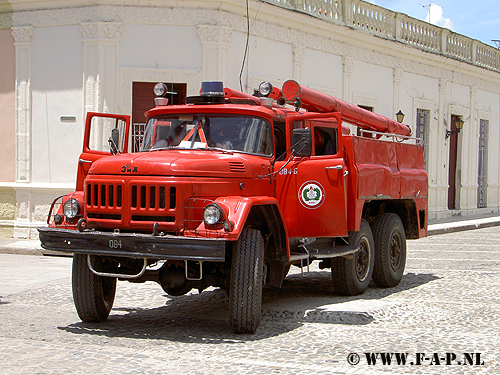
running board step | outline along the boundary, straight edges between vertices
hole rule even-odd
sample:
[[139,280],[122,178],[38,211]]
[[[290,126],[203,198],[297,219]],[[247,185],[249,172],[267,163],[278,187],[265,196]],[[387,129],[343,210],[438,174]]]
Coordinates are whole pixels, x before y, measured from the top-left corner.
[[313,245],[309,245],[307,251],[310,253],[298,252],[292,252],[290,255],[290,261],[293,261],[307,259],[322,259],[339,257],[353,254],[359,251],[359,247],[346,245],[342,246],[336,246],[335,248],[329,247],[314,248]]

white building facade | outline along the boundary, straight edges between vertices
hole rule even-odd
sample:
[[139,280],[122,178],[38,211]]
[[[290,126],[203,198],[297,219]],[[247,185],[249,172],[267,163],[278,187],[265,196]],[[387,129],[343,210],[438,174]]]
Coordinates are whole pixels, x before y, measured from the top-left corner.
[[[153,96],[140,91],[157,82],[166,82],[187,95],[196,95],[203,80],[222,80],[226,86],[251,93],[264,79],[278,86],[289,79],[392,118],[401,109],[406,115],[404,122],[412,128],[414,134],[424,139],[429,181],[429,219],[500,211],[500,51],[472,39],[360,0],[199,0],[59,1],[13,0],[0,3],[0,159],[4,164],[0,171],[0,236],[36,238],[36,227],[44,224],[52,199],[74,189],[78,159],[81,149],[85,116],[88,111],[132,114],[136,129],[140,129],[144,109],[153,105]],[[450,134],[456,120],[464,121],[463,131]]]

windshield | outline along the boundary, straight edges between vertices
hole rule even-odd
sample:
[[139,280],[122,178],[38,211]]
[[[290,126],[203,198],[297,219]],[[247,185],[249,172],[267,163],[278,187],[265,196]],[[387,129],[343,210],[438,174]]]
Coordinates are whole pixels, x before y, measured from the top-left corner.
[[146,127],[142,144],[140,151],[147,151],[174,148],[218,149],[270,156],[272,155],[272,134],[269,122],[261,118],[246,116],[194,115],[177,115],[179,116],[158,117],[150,118]]

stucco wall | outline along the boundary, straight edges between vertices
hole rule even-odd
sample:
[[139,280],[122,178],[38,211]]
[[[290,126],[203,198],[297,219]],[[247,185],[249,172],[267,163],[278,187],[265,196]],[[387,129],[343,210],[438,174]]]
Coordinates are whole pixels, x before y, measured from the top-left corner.
[[5,182],[11,182],[15,181],[15,143],[15,55],[14,40],[11,29],[0,29],[0,120],[0,129],[1,133],[0,142],[0,159],[2,164],[0,168],[0,181]]
[[[33,34],[31,55],[32,57],[31,78],[32,100],[32,183],[67,183],[74,182],[78,153],[82,149],[81,142],[83,131],[84,115],[82,105],[82,86],[83,58],[81,39],[80,26],[55,26],[49,27],[37,28]],[[76,122],[61,122],[61,116],[76,116]]]
[[0,159],[1,163],[0,170],[0,236],[5,237],[9,237],[13,236],[13,221],[15,220],[16,204],[16,196],[15,191],[8,185],[15,181],[16,175],[16,147],[15,124],[15,55],[14,40],[12,34],[11,29],[0,29],[0,120]]

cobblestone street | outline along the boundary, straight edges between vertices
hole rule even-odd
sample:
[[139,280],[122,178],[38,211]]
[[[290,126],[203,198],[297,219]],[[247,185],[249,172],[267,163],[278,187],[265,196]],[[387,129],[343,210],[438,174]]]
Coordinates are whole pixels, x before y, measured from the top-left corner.
[[[500,298],[498,294],[500,270],[500,231],[497,227],[434,236],[408,242],[408,257],[405,275],[398,288],[386,289],[371,288],[361,296],[348,298],[333,295],[329,271],[314,269],[308,277],[302,277],[298,268],[292,269],[281,290],[265,289],[262,324],[255,335],[235,335],[228,325],[228,301],[223,291],[213,290],[173,298],[166,296],[158,284],[150,283],[136,285],[126,282],[118,282],[116,301],[109,319],[101,324],[81,323],[75,311],[71,293],[71,258],[58,258],[58,268],[67,267],[67,274],[64,278],[9,294],[2,292],[0,300],[0,366],[2,374],[296,374],[369,374],[383,372],[422,374],[436,373],[469,374],[500,374]],[[369,365],[366,353],[409,353],[406,365],[383,364],[379,356],[376,364]],[[6,273],[5,265],[11,254],[0,254],[0,272]],[[19,271],[30,277],[30,271],[18,263]],[[41,267],[46,257],[16,255],[40,260]],[[359,354],[359,365],[348,364],[348,355],[352,363]],[[452,356],[457,356],[451,364],[445,364]]]

